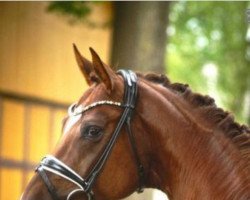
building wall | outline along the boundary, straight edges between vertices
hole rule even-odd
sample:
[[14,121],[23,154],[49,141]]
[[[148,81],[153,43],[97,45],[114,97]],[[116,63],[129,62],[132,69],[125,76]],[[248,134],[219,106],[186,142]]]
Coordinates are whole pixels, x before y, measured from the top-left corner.
[[[92,47],[99,53],[103,60],[108,61],[110,45],[111,33],[111,29],[91,28],[83,24],[75,25],[70,25],[64,17],[46,12],[47,3],[43,2],[0,2],[0,39],[1,43],[0,48],[0,89],[39,97],[68,103],[74,101],[79,97],[86,86],[76,66],[72,48],[72,43],[76,43],[79,48],[85,56],[89,58],[90,54],[87,48]],[[94,18],[99,18],[103,21],[109,21],[111,8],[108,4],[97,5],[93,13]]]

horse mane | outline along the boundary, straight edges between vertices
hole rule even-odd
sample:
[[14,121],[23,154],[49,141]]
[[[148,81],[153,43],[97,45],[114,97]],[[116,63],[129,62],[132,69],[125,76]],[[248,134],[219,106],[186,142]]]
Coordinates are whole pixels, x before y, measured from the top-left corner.
[[146,75],[138,74],[138,76],[143,78],[153,83],[162,85],[186,100],[187,102],[197,110],[198,109],[207,121],[223,132],[227,138],[229,138],[236,146],[240,151],[242,156],[248,160],[248,166],[250,166],[250,128],[245,125],[241,125],[234,120],[234,116],[230,113],[216,106],[214,99],[206,95],[202,95],[197,93],[192,92],[192,91],[187,84],[175,83],[171,83],[169,79],[164,75],[160,75],[151,73]]

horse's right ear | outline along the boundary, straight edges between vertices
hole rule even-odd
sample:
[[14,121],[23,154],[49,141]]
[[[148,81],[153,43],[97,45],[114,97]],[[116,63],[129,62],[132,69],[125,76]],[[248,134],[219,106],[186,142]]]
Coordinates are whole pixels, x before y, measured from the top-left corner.
[[75,44],[73,44],[73,47],[75,55],[76,60],[79,67],[82,73],[85,78],[85,79],[88,84],[89,85],[93,85],[91,84],[99,82],[99,80],[94,70],[92,63],[81,55]]

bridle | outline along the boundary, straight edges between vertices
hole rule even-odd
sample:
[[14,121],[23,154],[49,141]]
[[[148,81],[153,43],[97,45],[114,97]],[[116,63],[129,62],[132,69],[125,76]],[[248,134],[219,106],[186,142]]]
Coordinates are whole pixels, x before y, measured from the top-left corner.
[[119,70],[118,73],[123,77],[124,81],[124,96],[123,103],[110,101],[101,101],[95,102],[85,107],[74,104],[69,108],[69,115],[73,115],[75,116],[83,113],[98,106],[106,105],[122,107],[124,109],[119,121],[109,141],[105,147],[104,150],[92,169],[91,169],[86,178],[83,178],[76,172],[61,161],[54,157],[49,155],[43,158],[38,166],[35,171],[40,175],[48,190],[53,200],[58,200],[60,199],[57,193],[56,189],[47,176],[46,171],[50,172],[59,176],[75,184],[78,188],[69,193],[66,200],[69,200],[75,193],[80,192],[84,192],[87,196],[89,200],[94,200],[94,194],[92,190],[93,184],[103,168],[107,160],[120,133],[123,126],[126,125],[127,132],[137,167],[139,182],[137,192],[142,192],[143,190],[145,180],[144,175],[144,169],[140,159],[138,155],[138,151],[136,147],[134,136],[131,131],[131,124],[130,124],[133,112],[135,107],[137,96],[137,77],[135,73],[129,70]]

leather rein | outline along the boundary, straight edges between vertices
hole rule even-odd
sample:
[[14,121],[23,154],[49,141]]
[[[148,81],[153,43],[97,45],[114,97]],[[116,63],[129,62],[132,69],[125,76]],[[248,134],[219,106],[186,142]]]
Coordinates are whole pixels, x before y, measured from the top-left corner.
[[75,184],[78,188],[68,193],[67,200],[69,200],[76,192],[84,192],[87,196],[89,200],[94,200],[94,194],[92,188],[98,176],[102,170],[109,156],[118,137],[120,132],[124,125],[126,125],[127,132],[137,167],[139,182],[137,192],[143,192],[144,183],[145,179],[145,175],[143,166],[139,157],[134,136],[131,130],[131,120],[133,112],[135,107],[137,96],[137,78],[136,74],[132,71],[128,70],[119,70],[118,73],[123,77],[124,81],[124,96],[123,103],[110,101],[99,101],[89,105],[85,107],[78,107],[74,103],[69,109],[69,115],[76,115],[81,114],[85,112],[90,109],[94,108],[98,106],[105,105],[116,106],[124,108],[123,112],[117,125],[109,141],[103,151],[98,160],[85,178],[83,178],[76,172],[68,166],[61,161],[54,157],[50,155],[47,156],[42,159],[39,165],[36,169],[36,172],[40,175],[48,190],[53,200],[60,200],[59,196],[55,187],[51,182],[47,175],[46,171],[57,175]]

